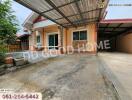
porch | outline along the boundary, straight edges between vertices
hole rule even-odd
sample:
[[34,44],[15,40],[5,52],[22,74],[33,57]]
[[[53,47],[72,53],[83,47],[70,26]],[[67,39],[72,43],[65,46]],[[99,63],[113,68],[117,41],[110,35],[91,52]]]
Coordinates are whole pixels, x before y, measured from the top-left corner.
[[96,53],[96,46],[94,47],[89,47],[89,45],[93,45],[97,43],[97,38],[96,25],[93,23],[80,27],[76,28],[63,28],[59,26],[55,25],[45,26],[35,28],[33,33],[31,35],[29,39],[29,43],[30,47],[29,50],[38,51],[42,51],[50,53],[55,53],[59,54],[66,53],[72,53],[76,52],[80,53],[80,52]]

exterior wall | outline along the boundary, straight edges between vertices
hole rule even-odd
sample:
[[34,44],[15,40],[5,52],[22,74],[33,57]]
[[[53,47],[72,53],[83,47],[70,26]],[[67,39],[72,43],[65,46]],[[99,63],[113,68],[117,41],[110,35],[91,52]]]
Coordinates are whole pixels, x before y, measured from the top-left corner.
[[[96,24],[90,23],[92,24],[87,25],[82,27],[74,28],[63,29],[63,47],[66,49],[63,51],[68,52],[66,51],[71,49],[69,48],[70,49],[66,48],[69,47],[73,46],[73,31],[83,30],[87,30],[87,43],[89,44],[93,44],[93,46],[96,42],[97,44],[97,35],[96,28]],[[44,50],[48,50],[46,47],[48,43],[47,42],[47,34],[50,33],[58,33],[58,42],[59,40],[58,44],[59,48],[61,46],[60,39],[61,41],[60,34],[60,30],[58,26],[56,25],[52,25],[50,26],[38,29],[34,29],[37,30],[41,30],[42,36],[41,34],[42,38],[42,45],[45,47]],[[35,31],[34,31],[31,36],[30,39],[30,45],[35,45],[36,43],[36,37],[35,33],[36,35]],[[96,53],[96,48],[93,47],[89,48],[87,46],[86,51],[89,52]]]
[[34,51],[35,49],[34,50],[34,45],[36,45],[36,34],[37,33],[33,32],[32,33],[29,37],[29,49],[30,51]]
[[[58,34],[58,46],[61,46],[59,45],[60,43],[60,35],[59,30],[57,25],[50,25],[52,26],[44,27],[43,30],[43,34],[42,32],[43,36],[43,42],[44,50],[47,52],[49,52],[48,47],[48,40],[47,37],[48,39],[48,34],[50,34],[54,33]],[[55,53],[53,52],[57,53],[55,52],[60,53],[59,50],[53,50],[51,51],[50,49],[50,52]]]
[[47,34],[50,33],[58,33],[59,34],[58,26],[56,25],[52,25],[54,26],[50,26],[43,28],[43,45],[46,46],[47,46],[48,42],[47,44]]
[[[87,45],[86,50],[88,52],[92,52],[96,53],[96,48],[94,48],[94,46],[97,42],[97,35],[96,28],[96,24],[90,24],[82,27],[74,28],[70,28],[66,30],[65,39],[66,43],[65,41],[65,45],[69,46],[73,46],[73,32],[79,30],[87,30],[87,44],[89,44],[89,48]],[[91,45],[93,46],[90,46]]]
[[119,36],[117,39],[117,46],[116,44],[117,48],[116,46],[117,50],[117,51],[129,53],[132,53],[132,33],[130,33],[128,34]]

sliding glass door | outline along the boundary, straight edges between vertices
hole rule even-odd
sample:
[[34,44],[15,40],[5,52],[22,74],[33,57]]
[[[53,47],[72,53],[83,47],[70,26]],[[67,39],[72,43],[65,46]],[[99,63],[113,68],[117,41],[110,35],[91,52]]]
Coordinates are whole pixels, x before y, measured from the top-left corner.
[[48,43],[49,49],[58,49],[58,34],[52,34],[48,35]]

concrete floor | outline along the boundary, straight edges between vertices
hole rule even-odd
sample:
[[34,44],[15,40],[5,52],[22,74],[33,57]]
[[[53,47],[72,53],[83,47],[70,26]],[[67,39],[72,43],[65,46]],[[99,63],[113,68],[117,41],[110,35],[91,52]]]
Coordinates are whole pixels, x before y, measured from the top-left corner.
[[104,68],[105,68],[109,78],[113,83],[115,86],[115,87],[117,90],[121,100],[132,100],[132,54],[118,53],[99,53],[99,57],[103,62]]
[[80,54],[76,54],[74,55],[70,55],[62,56],[55,58],[51,58],[47,60],[27,67],[15,72],[10,73],[6,75],[0,76],[0,89],[4,88],[7,89],[12,89],[15,91],[22,91],[33,92],[33,91],[37,92],[42,92],[43,98],[43,100],[116,100],[115,95],[114,95],[112,90],[106,84],[103,77],[99,70],[99,65],[98,59],[97,57],[93,55]]

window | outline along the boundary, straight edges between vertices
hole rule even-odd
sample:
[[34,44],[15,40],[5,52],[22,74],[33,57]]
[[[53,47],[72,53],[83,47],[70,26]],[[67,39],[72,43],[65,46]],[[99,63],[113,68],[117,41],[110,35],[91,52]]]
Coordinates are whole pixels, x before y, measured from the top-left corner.
[[73,40],[79,40],[79,31],[77,32],[73,32]]
[[40,35],[38,35],[37,38],[37,43],[40,43]]
[[41,42],[41,33],[38,31],[36,31],[36,40],[37,44],[40,44]]
[[73,32],[73,40],[87,40],[87,31],[75,31],[77,32]]

